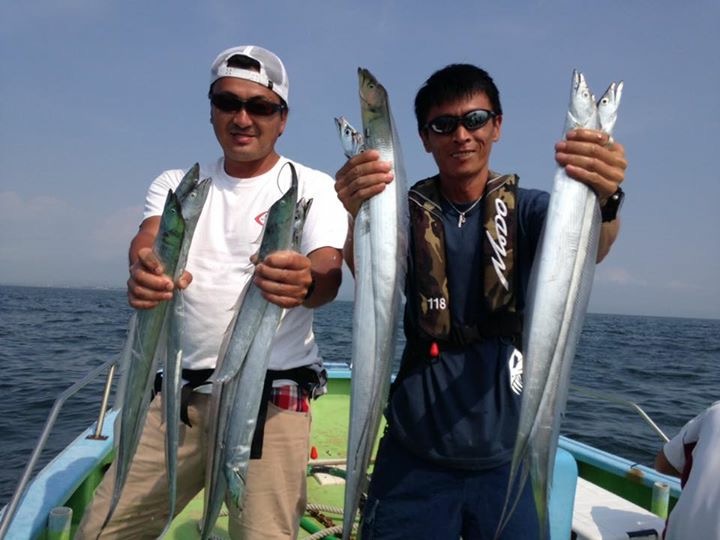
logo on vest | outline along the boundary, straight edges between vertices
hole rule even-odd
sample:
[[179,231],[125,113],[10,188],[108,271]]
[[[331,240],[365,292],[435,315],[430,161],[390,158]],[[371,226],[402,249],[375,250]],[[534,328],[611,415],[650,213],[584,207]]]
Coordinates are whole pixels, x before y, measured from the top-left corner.
[[495,206],[496,214],[494,219],[495,227],[497,234],[497,239],[494,238],[489,230],[486,230],[487,237],[493,249],[494,254],[491,258],[493,266],[499,280],[507,292],[509,289],[509,284],[507,279],[504,274],[506,268],[507,248],[507,224],[505,218],[508,214],[508,208],[504,201],[498,197],[495,201]]
[[508,362],[509,367],[510,387],[513,392],[517,395],[521,395],[523,388],[523,383],[522,379],[523,371],[523,357],[521,352],[515,349],[511,355]]

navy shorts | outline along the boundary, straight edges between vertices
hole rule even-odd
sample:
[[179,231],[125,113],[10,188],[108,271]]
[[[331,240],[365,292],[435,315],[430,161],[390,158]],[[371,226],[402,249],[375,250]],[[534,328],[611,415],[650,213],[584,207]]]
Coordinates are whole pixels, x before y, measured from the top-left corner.
[[[368,499],[363,512],[361,539],[366,540],[390,540],[403,539],[428,540],[493,540],[505,500],[510,464],[479,471],[447,468],[416,457],[386,435],[382,441],[369,490]],[[537,513],[535,509],[530,482],[526,482],[521,498],[500,538],[504,540],[535,540],[539,538]]]

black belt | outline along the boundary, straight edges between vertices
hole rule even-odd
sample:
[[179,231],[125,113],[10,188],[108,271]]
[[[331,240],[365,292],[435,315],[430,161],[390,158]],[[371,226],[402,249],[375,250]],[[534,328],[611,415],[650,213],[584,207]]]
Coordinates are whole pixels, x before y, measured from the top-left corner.
[[[264,381],[259,411],[251,448],[250,459],[260,459],[262,455],[262,449],[264,437],[264,430],[271,393],[274,381],[282,379],[288,379],[297,383],[299,391],[312,397],[316,397],[317,389],[325,383],[318,373],[308,367],[300,367],[287,370],[268,370]],[[206,383],[214,371],[213,369],[196,370],[182,369],[182,379],[187,381],[181,388],[180,419],[191,428],[187,410],[190,398],[194,389]],[[162,388],[162,372],[157,372],[155,379],[152,397],[161,392]]]
[[[180,417],[183,423],[192,428],[192,426],[189,420],[188,411],[188,406],[190,398],[194,389],[206,383],[215,370],[211,369],[195,370],[186,369],[182,369],[181,375],[182,379],[188,381],[181,387],[180,406]],[[162,390],[162,372],[158,372],[156,375],[151,399]]]
[[255,432],[254,432],[250,456],[251,459],[260,459],[262,456],[262,449],[264,437],[264,429],[267,418],[268,405],[270,401],[270,397],[274,381],[282,379],[288,379],[297,383],[299,392],[305,393],[309,396],[315,396],[317,388],[323,384],[316,372],[306,367],[301,367],[288,370],[268,370],[265,379]]

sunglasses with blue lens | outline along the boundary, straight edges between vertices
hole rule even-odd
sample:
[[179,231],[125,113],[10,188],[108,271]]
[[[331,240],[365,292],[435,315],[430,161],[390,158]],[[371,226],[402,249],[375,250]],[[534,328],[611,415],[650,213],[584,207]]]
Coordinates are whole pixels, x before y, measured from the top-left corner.
[[468,112],[461,116],[445,115],[436,117],[428,122],[423,128],[429,129],[438,134],[450,134],[454,132],[461,123],[468,131],[474,131],[484,126],[490,119],[499,116],[495,112],[484,109],[477,109]]
[[210,100],[213,106],[219,110],[226,113],[236,113],[243,109],[250,115],[255,116],[270,116],[287,108],[283,103],[275,103],[261,98],[244,101],[231,93],[220,92],[222,93],[214,93],[210,94]]

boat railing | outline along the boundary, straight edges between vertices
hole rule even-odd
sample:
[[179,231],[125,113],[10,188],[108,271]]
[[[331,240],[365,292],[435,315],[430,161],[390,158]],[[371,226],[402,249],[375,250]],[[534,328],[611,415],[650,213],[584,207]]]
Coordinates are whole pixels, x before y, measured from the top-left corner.
[[94,439],[101,439],[106,438],[101,435],[111,390],[114,375],[118,359],[113,358],[96,367],[83,378],[66,389],[56,399],[45,423],[43,430],[28,463],[25,468],[17,487],[9,503],[4,509],[0,523],[0,540],[4,538],[17,509],[18,505],[24,494],[25,490],[56,421],[60,411],[66,401],[93,381],[102,373],[108,370],[103,396],[97,422],[95,433],[87,438]]
[[571,385],[570,389],[576,392],[602,401],[607,401],[623,405],[635,410],[645,423],[649,425],[654,432],[665,442],[670,441],[667,436],[638,404],[634,402],[615,395],[596,391],[576,385]]

